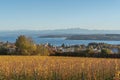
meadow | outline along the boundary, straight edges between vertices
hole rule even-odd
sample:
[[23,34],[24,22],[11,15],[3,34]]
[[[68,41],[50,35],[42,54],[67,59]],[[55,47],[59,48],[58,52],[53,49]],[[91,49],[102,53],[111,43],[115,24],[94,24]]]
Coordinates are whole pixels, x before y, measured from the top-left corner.
[[113,59],[95,58],[89,58],[71,57],[56,57],[34,56],[0,56],[0,80],[120,80],[120,59]]

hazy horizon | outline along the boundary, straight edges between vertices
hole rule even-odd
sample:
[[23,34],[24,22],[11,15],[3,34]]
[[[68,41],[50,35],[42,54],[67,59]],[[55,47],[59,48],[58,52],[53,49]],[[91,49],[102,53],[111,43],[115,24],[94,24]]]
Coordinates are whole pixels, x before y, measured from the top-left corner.
[[50,30],[63,29],[78,28],[92,30],[120,30],[120,23],[119,25],[120,19],[120,0],[79,0],[57,0],[22,0],[18,1],[18,0],[4,0],[0,1],[0,31],[4,31],[11,30],[9,31],[20,30]]
[[10,32],[15,31],[49,31],[62,30],[82,30],[95,31],[120,31],[118,28],[118,30],[116,29],[112,30],[114,29],[91,29],[83,28],[79,28],[75,27],[77,28],[64,28],[52,29],[16,29],[10,30],[12,29],[6,30],[0,30],[0,31],[4,31],[2,32],[7,31],[12,31]]

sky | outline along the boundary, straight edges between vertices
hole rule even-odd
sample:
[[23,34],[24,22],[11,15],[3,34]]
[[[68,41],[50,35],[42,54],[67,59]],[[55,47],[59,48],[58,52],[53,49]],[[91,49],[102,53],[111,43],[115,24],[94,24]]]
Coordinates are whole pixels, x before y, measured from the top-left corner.
[[0,0],[0,30],[47,30],[59,29],[76,28],[91,29],[110,30],[120,30],[120,0]]

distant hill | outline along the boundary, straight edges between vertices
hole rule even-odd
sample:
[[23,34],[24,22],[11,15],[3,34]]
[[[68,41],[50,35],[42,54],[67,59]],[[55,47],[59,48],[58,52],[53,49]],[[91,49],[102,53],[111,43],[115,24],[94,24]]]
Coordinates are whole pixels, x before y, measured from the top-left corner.
[[88,35],[73,35],[66,38],[66,39],[71,40],[105,40],[110,41],[115,40],[116,41],[120,41],[120,34],[90,34]]
[[51,30],[47,30],[41,31],[41,33],[50,34],[120,34],[120,30],[93,30],[83,29],[77,28],[74,28],[70,29],[65,29]]
[[83,29],[77,28],[73,28],[71,29],[64,29],[50,30],[23,30],[9,31],[0,31],[0,36],[4,36],[13,35],[11,36],[22,35],[34,36],[38,36],[53,35],[57,35],[72,34],[120,34],[120,30],[93,30]]

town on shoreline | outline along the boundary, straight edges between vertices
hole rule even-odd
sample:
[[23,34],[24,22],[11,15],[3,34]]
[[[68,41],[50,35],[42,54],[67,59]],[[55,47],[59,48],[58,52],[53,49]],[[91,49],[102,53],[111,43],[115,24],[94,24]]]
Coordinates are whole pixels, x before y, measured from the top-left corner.
[[90,43],[87,45],[65,45],[64,43],[59,46],[53,46],[53,45],[49,43],[43,44],[35,44],[32,39],[27,37],[23,35],[22,35],[20,36],[19,36],[15,43],[11,43],[7,41],[8,42],[0,42],[0,55],[35,55],[56,56],[73,56],[94,57],[120,57],[120,45],[115,45],[103,43],[95,43],[97,42]]

